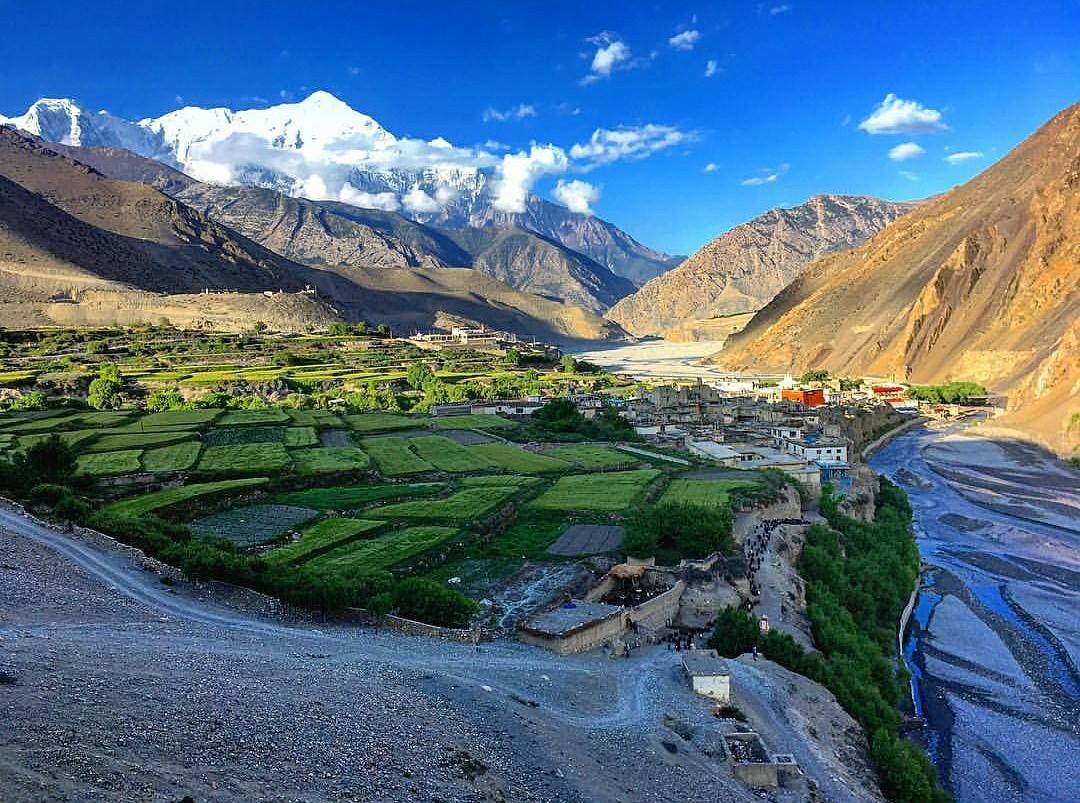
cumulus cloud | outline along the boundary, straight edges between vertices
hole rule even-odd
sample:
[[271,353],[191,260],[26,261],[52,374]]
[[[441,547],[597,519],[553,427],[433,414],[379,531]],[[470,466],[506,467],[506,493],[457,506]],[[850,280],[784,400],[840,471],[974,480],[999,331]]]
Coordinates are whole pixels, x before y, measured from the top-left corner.
[[985,155],[981,152],[975,151],[960,151],[962,152],[951,153],[945,157],[946,161],[953,165],[962,163],[968,161],[982,158]]
[[601,194],[600,188],[581,180],[573,180],[567,181],[559,179],[552,193],[554,197],[573,212],[586,215],[593,215],[592,206],[599,201]]
[[668,45],[677,50],[686,51],[692,51],[697,43],[700,39],[701,35],[699,31],[691,29],[675,34],[668,39]]
[[916,101],[902,99],[890,92],[870,115],[859,124],[859,128],[871,134],[933,133],[948,130],[948,126],[943,123],[941,112],[924,106]]
[[717,171],[720,167],[714,162],[709,162],[704,166],[703,171],[706,173],[711,173]]
[[790,11],[792,7],[788,4],[781,4],[783,5],[774,6],[769,9],[770,16],[777,16],[786,13]]
[[505,110],[501,110],[490,107],[484,110],[482,114],[483,122],[517,120],[538,116],[535,106],[528,104],[520,104]]
[[744,179],[739,183],[743,186],[756,186],[774,183],[781,177],[787,173],[790,167],[788,163],[784,163],[775,168],[762,168],[757,175]]
[[717,74],[721,71],[717,61],[713,59],[709,59],[706,63],[704,74],[704,77],[710,78]]
[[608,32],[601,32],[595,36],[588,38],[587,42],[595,46],[595,50],[590,65],[590,72],[579,83],[588,84],[609,77],[614,70],[628,68],[634,64],[630,47],[618,38],[615,34]]
[[587,170],[601,165],[624,159],[642,159],[658,151],[695,140],[697,135],[692,132],[685,132],[673,126],[653,124],[639,126],[628,126],[613,130],[609,129],[595,129],[588,142],[573,145],[570,150],[570,157],[583,163],[581,168]]
[[925,150],[915,142],[907,142],[898,145],[889,150],[888,155],[891,160],[896,161],[905,161],[920,157],[925,153]]
[[528,152],[503,155],[495,185],[495,195],[493,206],[502,211],[516,213],[525,211],[528,195],[537,181],[545,175],[556,175],[566,172],[569,165],[569,161],[564,150],[552,145],[541,145],[533,144]]
[[345,182],[339,193],[339,200],[352,205],[365,208],[378,209],[386,211],[397,211],[400,207],[400,203],[396,195],[392,192],[385,192],[373,193],[361,191],[354,188],[349,182]]
[[419,186],[415,186],[401,198],[404,206],[408,211],[416,213],[436,213],[443,207],[437,200],[426,193]]

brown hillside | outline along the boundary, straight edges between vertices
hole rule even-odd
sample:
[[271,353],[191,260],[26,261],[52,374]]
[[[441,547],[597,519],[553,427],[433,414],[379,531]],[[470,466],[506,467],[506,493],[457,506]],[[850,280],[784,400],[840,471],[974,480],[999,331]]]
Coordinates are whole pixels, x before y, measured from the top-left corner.
[[1080,312],[1080,104],[1059,114],[999,162],[968,183],[930,201],[877,234],[861,248],[820,259],[775,298],[712,360],[730,368],[796,370],[819,366],[838,374],[871,374],[931,383],[952,378],[980,381],[999,391],[1011,391],[1010,418],[1027,432],[1062,452],[1077,447],[1077,434],[1067,435],[1068,420],[1077,407],[1080,361],[1076,359],[1075,324]]

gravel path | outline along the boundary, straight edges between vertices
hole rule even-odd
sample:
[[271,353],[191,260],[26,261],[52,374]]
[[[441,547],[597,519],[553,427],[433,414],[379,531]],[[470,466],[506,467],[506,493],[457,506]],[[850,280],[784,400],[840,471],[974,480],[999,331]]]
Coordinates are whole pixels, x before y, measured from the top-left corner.
[[[678,654],[659,649],[643,650],[627,661],[593,655],[564,659],[511,641],[473,647],[325,623],[265,618],[205,598],[184,583],[166,586],[156,574],[138,567],[129,553],[83,542],[4,508],[0,510],[0,729],[0,800],[12,801],[221,800],[313,801],[322,800],[753,801],[762,798],[733,778],[727,765],[702,746],[709,740],[677,736],[664,722],[678,721],[707,736],[718,727],[703,700],[691,694],[677,668]],[[832,779],[844,770],[822,752],[807,763],[830,801],[875,799]],[[770,750],[799,752],[799,729],[767,723]],[[781,705],[747,687],[746,700],[754,711]],[[771,793],[777,801],[804,800],[805,788]],[[758,672],[783,672],[761,661]]]

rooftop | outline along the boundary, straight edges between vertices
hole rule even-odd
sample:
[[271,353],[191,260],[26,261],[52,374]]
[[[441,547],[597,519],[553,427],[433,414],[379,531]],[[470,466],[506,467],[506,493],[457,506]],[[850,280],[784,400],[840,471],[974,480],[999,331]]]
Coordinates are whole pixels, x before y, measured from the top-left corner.
[[540,634],[561,636],[597,621],[605,619],[620,612],[622,607],[599,602],[589,602],[575,599],[551,610],[534,615],[524,623],[523,629]]
[[693,650],[685,652],[682,660],[685,671],[691,676],[716,676],[729,674],[726,661],[718,655],[716,650],[709,649],[707,650]]

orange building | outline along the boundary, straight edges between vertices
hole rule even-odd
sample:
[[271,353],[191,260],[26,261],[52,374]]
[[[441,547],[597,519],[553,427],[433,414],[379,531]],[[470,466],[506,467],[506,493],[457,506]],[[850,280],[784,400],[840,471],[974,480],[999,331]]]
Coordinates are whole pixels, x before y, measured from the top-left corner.
[[784,389],[781,394],[782,399],[795,401],[800,403],[807,407],[823,406],[825,403],[824,389],[819,388],[805,390],[801,389]]

